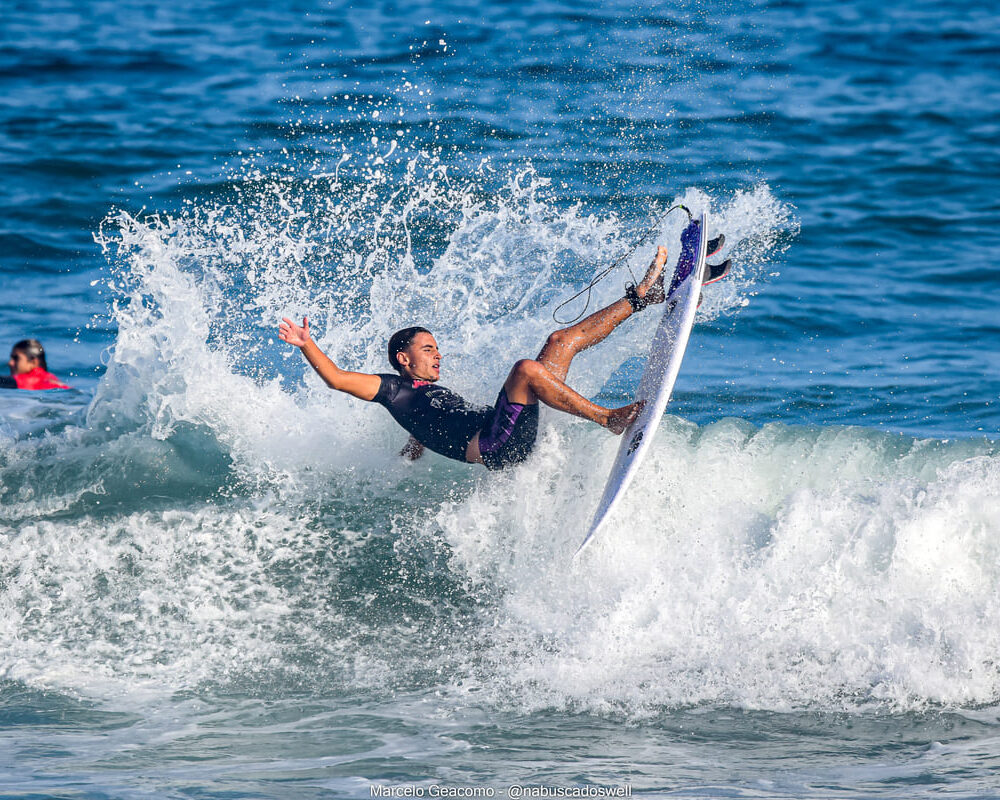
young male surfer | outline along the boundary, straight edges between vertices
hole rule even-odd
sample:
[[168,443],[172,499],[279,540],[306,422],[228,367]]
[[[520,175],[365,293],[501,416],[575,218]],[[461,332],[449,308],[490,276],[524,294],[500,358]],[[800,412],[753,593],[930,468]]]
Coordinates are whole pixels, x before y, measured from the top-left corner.
[[470,404],[462,397],[438,384],[442,357],[432,333],[421,327],[410,327],[394,333],[388,344],[388,360],[398,374],[369,374],[342,370],[320,350],[310,336],[307,317],[300,327],[285,317],[279,327],[279,338],[300,349],[309,363],[330,388],[385,406],[394,419],[412,435],[402,454],[417,459],[425,447],[454,460],[483,464],[493,471],[523,462],[532,451],[537,431],[539,401],[555,409],[588,419],[620,435],[641,410],[639,402],[613,409],[598,406],[564,383],[574,355],[600,342],[634,312],[664,300],[662,273],[668,250],[661,246],[641,283],[627,288],[626,296],[572,326],[551,333],[535,360],[523,359],[514,364],[492,409]]

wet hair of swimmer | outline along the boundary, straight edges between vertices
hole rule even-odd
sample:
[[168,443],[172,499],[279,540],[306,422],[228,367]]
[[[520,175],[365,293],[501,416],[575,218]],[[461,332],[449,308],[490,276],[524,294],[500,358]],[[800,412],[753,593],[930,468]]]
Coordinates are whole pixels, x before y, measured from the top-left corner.
[[17,342],[12,348],[12,352],[17,351],[24,353],[27,358],[39,360],[39,365],[44,371],[48,371],[44,348],[38,340],[34,339],[26,339]]
[[388,358],[391,365],[396,371],[402,374],[402,369],[397,359],[398,354],[408,348],[417,334],[422,333],[432,333],[424,327],[415,326],[403,329],[398,331],[391,336],[388,343]]

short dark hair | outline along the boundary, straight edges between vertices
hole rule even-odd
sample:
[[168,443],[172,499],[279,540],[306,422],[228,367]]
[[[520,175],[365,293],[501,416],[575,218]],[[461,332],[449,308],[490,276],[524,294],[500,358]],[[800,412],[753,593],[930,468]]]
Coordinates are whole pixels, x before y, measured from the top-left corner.
[[418,326],[413,326],[398,331],[391,336],[388,343],[388,358],[391,365],[396,371],[402,373],[402,369],[397,359],[398,354],[409,347],[416,335],[420,333],[431,333],[426,328]]
[[17,342],[12,348],[12,351],[19,351],[23,353],[30,359],[37,359],[42,369],[48,372],[44,348],[38,340],[34,339],[26,339]]

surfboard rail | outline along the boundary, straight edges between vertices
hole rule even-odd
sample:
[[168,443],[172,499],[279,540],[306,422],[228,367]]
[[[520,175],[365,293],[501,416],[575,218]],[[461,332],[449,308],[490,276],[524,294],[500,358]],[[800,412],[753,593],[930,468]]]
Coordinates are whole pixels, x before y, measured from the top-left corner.
[[587,534],[575,553],[576,557],[585,549],[622,499],[649,447],[667,406],[682,362],[697,308],[706,257],[708,214],[704,211],[699,218],[691,221],[681,234],[681,251],[668,292],[664,310],[651,342],[649,354],[635,399],[645,401],[645,405],[636,419],[624,432],[603,493]]

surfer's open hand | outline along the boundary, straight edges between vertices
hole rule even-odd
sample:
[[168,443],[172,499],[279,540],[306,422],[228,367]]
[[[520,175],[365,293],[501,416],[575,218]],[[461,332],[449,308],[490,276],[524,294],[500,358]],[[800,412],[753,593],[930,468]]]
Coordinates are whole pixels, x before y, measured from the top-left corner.
[[644,401],[639,401],[629,405],[615,409],[611,409],[608,414],[608,419],[604,426],[616,435],[620,435],[637,417],[645,403]]
[[302,326],[298,326],[288,318],[284,318],[279,326],[279,338],[283,341],[297,347],[303,347],[311,341],[311,337],[309,331],[308,319],[304,316]]

